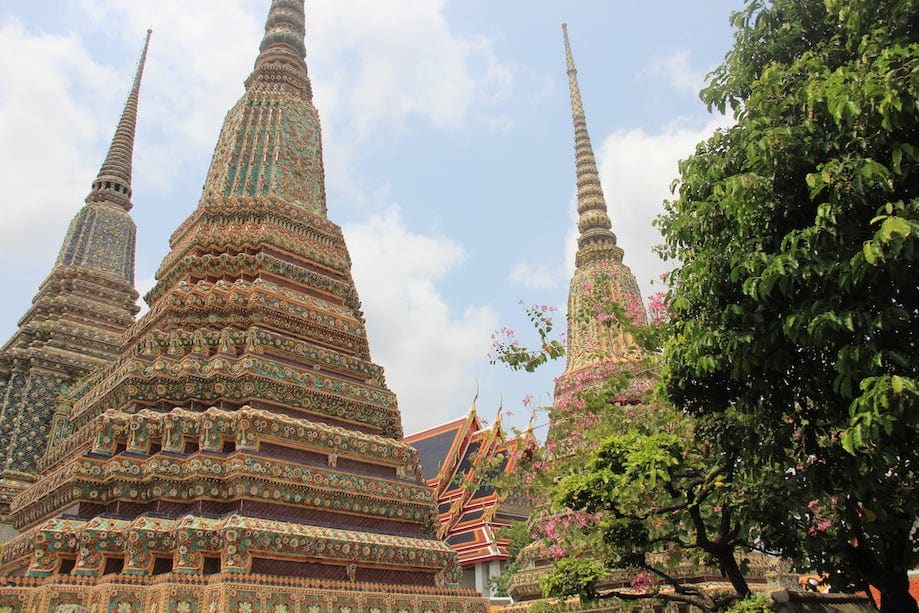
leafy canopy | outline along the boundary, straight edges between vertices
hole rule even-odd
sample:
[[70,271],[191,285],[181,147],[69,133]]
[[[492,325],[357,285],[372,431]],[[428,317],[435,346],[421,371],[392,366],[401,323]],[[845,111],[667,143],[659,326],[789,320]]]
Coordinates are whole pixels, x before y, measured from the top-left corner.
[[751,444],[744,455],[743,477],[760,500],[761,542],[797,559],[802,566],[827,571],[838,588],[878,587],[885,602],[916,608],[904,591],[906,571],[919,563],[916,523],[919,516],[919,384],[917,380],[917,237],[919,233],[919,110],[919,1],[910,0],[749,0],[744,11],[734,15],[736,45],[701,95],[710,108],[733,112],[737,123],[698,145],[694,155],[681,163],[677,195],[658,222],[665,237],[664,254],[683,262],[670,278],[673,333],[666,345],[664,375],[669,399],[696,415],[733,419],[746,431],[739,436]]

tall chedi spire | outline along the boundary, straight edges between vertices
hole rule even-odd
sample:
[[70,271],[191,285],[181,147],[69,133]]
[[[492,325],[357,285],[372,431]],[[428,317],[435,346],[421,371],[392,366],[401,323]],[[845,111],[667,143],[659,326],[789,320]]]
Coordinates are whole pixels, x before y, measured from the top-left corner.
[[108,153],[83,207],[72,220],[53,270],[40,287],[31,307],[20,320],[18,329],[0,352],[0,440],[5,441],[0,453],[0,516],[5,516],[12,497],[36,476],[36,463],[45,450],[53,422],[56,399],[75,381],[92,370],[110,363],[116,356],[120,334],[132,323],[137,312],[134,273],[135,226],[128,213],[130,209],[132,157],[139,91],[150,35],[149,30],[131,89]]
[[92,191],[87,201],[106,202],[119,205],[126,210],[130,210],[131,183],[132,177],[132,163],[140,87],[152,30],[148,30],[141,57],[138,63],[131,89],[120,120],[105,160],[92,187]]
[[571,374],[609,362],[631,362],[639,357],[634,341],[629,337],[593,318],[585,317],[590,301],[611,299],[621,302],[634,317],[643,321],[646,317],[637,283],[630,269],[623,264],[623,253],[611,228],[611,223],[587,126],[586,119],[566,24],[562,23],[574,130],[576,171],[577,180],[578,246],[576,257],[576,269],[570,284],[568,304],[568,349],[566,369],[556,389],[564,388]]
[[562,24],[564,39],[575,140],[575,152],[577,183],[578,241],[578,248],[576,256],[576,267],[580,268],[596,261],[615,262],[622,262],[623,251],[617,245],[616,235],[611,231],[611,224],[595,158],[587,127],[585,114],[566,25]]
[[[41,461],[42,478],[12,501],[11,520],[24,532],[0,551],[0,571],[40,578],[28,596],[44,603],[72,583],[71,602],[109,610],[287,611],[338,610],[486,611],[485,603],[472,592],[445,585],[457,582],[457,560],[450,547],[436,538],[436,504],[423,481],[417,451],[404,442],[395,395],[385,386],[382,368],[373,363],[341,228],[327,219],[319,120],[304,60],[304,0],[272,0],[256,63],[242,96],[226,116],[198,206],[171,236],[169,250],[146,297],[151,309],[123,335],[121,355],[113,365],[90,378],[88,388],[74,400],[67,425],[71,435],[55,441]],[[132,575],[112,591],[110,573]]]
[[[567,319],[568,340],[566,370],[556,380],[553,417],[547,436],[557,456],[578,457],[584,453],[583,431],[573,436],[572,430],[584,429],[585,420],[580,419],[577,393],[600,388],[613,376],[627,370],[634,372],[642,357],[640,350],[631,336],[608,319],[597,316],[598,307],[609,301],[618,302],[631,317],[643,323],[646,316],[637,283],[633,274],[623,263],[623,250],[618,246],[609,215],[590,138],[566,24],[562,24],[574,130],[577,185],[578,241],[575,271],[570,282]],[[522,550],[517,561],[520,568],[508,582],[508,592],[516,601],[542,599],[541,578],[553,571],[556,558],[550,553],[552,543],[537,541]],[[542,505],[537,504],[530,521],[545,521],[545,517],[564,518],[566,513],[553,514],[548,511],[548,500]],[[634,386],[621,394],[625,402],[637,402],[641,395]]]

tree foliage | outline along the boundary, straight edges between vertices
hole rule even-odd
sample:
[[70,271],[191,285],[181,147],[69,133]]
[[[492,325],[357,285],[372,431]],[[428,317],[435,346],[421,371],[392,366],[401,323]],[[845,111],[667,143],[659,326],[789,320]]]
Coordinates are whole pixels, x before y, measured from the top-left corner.
[[[517,478],[508,485],[522,487],[538,510],[529,526],[538,551],[529,553],[531,558],[556,561],[551,572],[543,578],[544,595],[561,598],[577,596],[583,601],[614,597],[632,600],[653,598],[690,604],[711,611],[750,594],[743,575],[744,555],[754,547],[747,538],[751,528],[735,509],[733,476],[741,452],[723,419],[708,426],[659,399],[652,388],[644,391],[641,404],[635,404],[635,383],[646,383],[658,368],[663,320],[654,316],[650,325],[622,305],[618,296],[601,289],[617,285],[601,270],[591,286],[598,289],[581,312],[568,315],[575,321],[595,320],[612,335],[625,334],[643,344],[645,359],[612,369],[597,355],[598,369],[576,374],[571,390],[556,395],[554,406],[548,409],[553,429],[543,447],[527,446],[516,448]],[[533,351],[511,343],[495,343],[495,357],[513,369],[562,356],[547,354],[548,311],[535,306],[535,325],[543,348]],[[715,594],[685,579],[720,571],[734,585],[733,593]],[[506,330],[498,335],[508,339]]]
[[519,568],[517,558],[521,550],[532,542],[527,522],[514,520],[509,526],[499,529],[496,533],[496,537],[509,540],[508,551],[508,563],[501,574],[490,579],[490,583],[495,596],[504,597],[508,596],[508,582]]
[[[714,610],[751,595],[745,576],[750,554],[755,555],[759,573],[765,572],[767,564],[779,565],[756,553],[757,545],[749,539],[753,527],[748,517],[744,491],[734,479],[744,452],[733,433],[734,424],[689,417],[650,393],[643,404],[619,406],[610,401],[617,392],[614,385],[599,394],[587,394],[586,411],[601,411],[607,425],[594,445],[578,454],[573,466],[563,476],[553,471],[553,510],[570,510],[575,517],[585,516],[592,521],[582,522],[573,539],[570,529],[559,534],[547,534],[561,544],[568,558],[598,557],[606,571],[628,569],[634,574],[625,589],[608,590],[604,595],[630,599],[651,597],[691,604],[703,610]],[[572,573],[561,563],[548,581],[551,595],[590,595],[583,585],[579,591],[570,590]],[[698,586],[688,579],[711,573],[723,575],[733,587],[733,593],[718,593]]]
[[512,370],[523,370],[527,372],[533,372],[539,367],[551,360],[557,359],[565,355],[565,348],[561,341],[552,336],[553,323],[553,315],[556,311],[555,307],[544,305],[531,305],[526,307],[527,317],[540,338],[538,349],[529,349],[521,345],[516,337],[515,331],[505,327],[492,334],[492,350],[489,355],[491,364],[501,363]]
[[836,589],[879,588],[884,610],[917,610],[907,590],[907,571],[919,564],[919,474],[919,383],[917,379],[917,237],[919,233],[919,1],[903,0],[748,0],[745,10],[734,15],[736,45],[701,94],[708,107],[733,112],[737,124],[712,136],[681,164],[677,195],[659,222],[665,237],[665,254],[683,262],[670,278],[673,334],[667,342],[664,376],[670,400],[695,415],[735,422],[737,440],[746,448],[736,478],[746,483],[744,509],[762,521],[758,541],[798,561],[801,566],[828,572]]

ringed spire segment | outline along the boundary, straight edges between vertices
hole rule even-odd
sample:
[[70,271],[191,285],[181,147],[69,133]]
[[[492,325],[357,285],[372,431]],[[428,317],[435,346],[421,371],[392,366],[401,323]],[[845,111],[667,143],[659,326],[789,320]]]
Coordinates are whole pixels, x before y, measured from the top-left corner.
[[623,254],[611,229],[611,224],[595,158],[587,127],[583,104],[577,78],[577,74],[567,30],[567,23],[562,23],[575,139],[576,168],[578,191],[578,225],[579,233],[576,266],[580,267],[584,263],[601,259],[621,262]]
[[584,117],[584,111],[583,104],[579,89],[579,85],[577,79],[577,71],[575,66],[570,44],[567,27],[567,23],[562,23],[563,34],[566,54],[567,71],[571,96],[572,109],[574,117]]
[[306,29],[305,7],[304,0],[272,0],[265,26],[265,32],[259,48],[259,54],[256,60],[254,70],[245,83],[247,90],[257,88],[272,91],[283,91],[300,95],[311,101],[312,97],[312,90],[305,61],[306,53],[305,39]]
[[152,29],[148,29],[141,56],[138,62],[133,81],[124,109],[106,157],[94,182],[87,201],[108,201],[120,206],[128,212],[132,207],[131,201],[132,161],[136,127],[140,86],[146,60]]

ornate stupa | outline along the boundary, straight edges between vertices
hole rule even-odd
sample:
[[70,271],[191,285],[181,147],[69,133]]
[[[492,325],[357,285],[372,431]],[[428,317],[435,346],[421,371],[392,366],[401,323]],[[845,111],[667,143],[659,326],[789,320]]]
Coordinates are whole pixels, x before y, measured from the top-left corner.
[[573,383],[583,387],[584,379],[603,380],[616,370],[633,368],[641,358],[641,351],[632,338],[595,315],[596,308],[591,304],[600,301],[614,301],[621,305],[627,315],[641,323],[646,322],[646,314],[637,282],[632,272],[623,262],[623,250],[618,246],[609,215],[589,134],[574,61],[567,30],[567,24],[562,24],[574,130],[577,189],[578,237],[575,263],[576,267],[569,286],[567,325],[568,348],[565,372],[557,380],[555,396],[570,393]]
[[[566,24],[562,24],[574,130],[577,188],[578,236],[575,271],[569,286],[567,321],[567,358],[565,372],[556,379],[554,402],[556,409],[546,438],[558,446],[555,453],[575,454],[580,452],[569,431],[576,419],[571,415],[574,397],[581,391],[599,388],[612,376],[625,370],[634,372],[642,360],[641,350],[631,336],[597,312],[603,303],[614,302],[637,323],[645,323],[646,316],[638,285],[632,272],[623,262],[623,250],[618,246],[609,215],[590,138]],[[554,568],[547,543],[537,542],[525,547],[518,558],[520,569],[509,581],[508,591],[516,601],[528,601],[542,598],[540,579]],[[635,384],[623,394],[622,402],[639,402],[640,393]],[[534,517],[546,517],[546,501],[535,501]]]
[[50,610],[67,603],[104,611],[305,612],[485,611],[485,603],[473,591],[450,587],[457,579],[456,554],[436,536],[437,520],[434,499],[424,482],[417,452],[403,441],[395,395],[385,385],[382,368],[371,361],[365,327],[341,229],[327,218],[320,126],[306,65],[304,0],[272,0],[261,47],[241,100],[227,113],[198,207],[175,232],[147,300],[151,309],[123,335],[116,363],[93,376],[74,400],[69,417],[40,463],[41,478],[11,502],[10,517],[22,534],[0,549],[0,611]]
[[129,95],[106,157],[81,210],[73,218],[54,267],[39,289],[30,308],[20,320],[18,329],[0,351],[0,462],[0,523],[6,527],[11,499],[36,478],[38,462],[44,453],[51,432],[59,397],[66,396],[71,385],[92,371],[111,363],[118,354],[120,335],[135,321],[138,295],[134,288],[135,225],[129,213],[132,207],[132,160],[139,91],[150,36],[148,32]]
[[[570,284],[568,304],[568,358],[565,371],[556,381],[553,418],[546,440],[556,444],[555,457],[582,457],[586,438],[572,436],[572,430],[584,427],[577,401],[579,392],[598,390],[612,377],[625,372],[633,376],[615,400],[617,404],[638,408],[655,375],[644,371],[642,350],[630,334],[604,317],[610,310],[596,308],[596,303],[616,303],[622,314],[637,324],[645,324],[647,317],[635,277],[623,261],[623,250],[616,244],[588,132],[566,25],[562,24],[575,135],[578,198],[579,232],[576,268]],[[508,613],[527,610],[528,602],[542,598],[541,579],[553,570],[556,558],[544,540],[525,547],[517,559],[520,569],[509,581],[509,593],[520,603],[507,608]],[[718,569],[687,561],[668,569],[668,574],[685,584],[697,584],[714,591],[733,589]],[[681,603],[648,599],[619,605],[600,602],[582,606],[569,601],[568,610],[595,612],[615,610],[680,612],[687,607]],[[755,592],[767,589],[766,578],[781,566],[777,560],[750,552],[746,557],[748,583]],[[598,590],[630,590],[635,569],[613,569],[598,581]],[[548,514],[545,505],[534,514],[557,519],[571,513]]]

